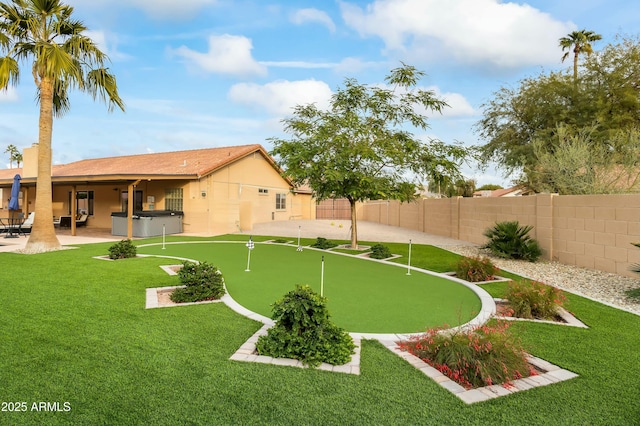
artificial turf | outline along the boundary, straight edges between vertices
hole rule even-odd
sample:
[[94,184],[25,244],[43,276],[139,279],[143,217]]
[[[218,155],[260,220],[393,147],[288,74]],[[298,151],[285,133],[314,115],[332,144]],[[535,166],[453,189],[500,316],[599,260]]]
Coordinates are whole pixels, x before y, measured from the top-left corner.
[[306,248],[302,251],[297,251],[295,246],[276,244],[256,244],[250,259],[250,271],[245,271],[249,262],[248,251],[244,243],[206,242],[198,242],[147,246],[139,248],[139,253],[181,257],[201,261],[206,260],[219,267],[223,273],[229,293],[242,306],[267,317],[271,317],[271,305],[285,294],[294,289],[296,284],[307,284],[328,299],[327,305],[335,323],[349,332],[378,333],[405,333],[422,332],[428,327],[446,324],[454,326],[467,322],[477,315],[481,307],[480,299],[472,290],[460,284],[441,277],[416,271],[407,274],[407,268],[325,251]]
[[[591,328],[584,329],[519,321],[511,327],[533,354],[579,374],[579,378],[468,406],[375,341],[362,341],[361,376],[271,365],[229,361],[230,357],[261,325],[233,312],[223,304],[213,304],[144,310],[144,289],[174,283],[158,266],[167,259],[143,258],[112,262],[96,260],[90,256],[107,254],[108,244],[93,244],[70,250],[30,256],[0,252],[1,287],[0,298],[0,402],[26,402],[27,411],[0,411],[0,424],[17,425],[166,425],[259,424],[282,425],[408,425],[638,425],[640,417],[640,350],[640,317],[569,293],[569,309]],[[70,411],[33,411],[33,403],[50,402],[69,403]],[[501,284],[484,285],[490,292],[499,295]]]

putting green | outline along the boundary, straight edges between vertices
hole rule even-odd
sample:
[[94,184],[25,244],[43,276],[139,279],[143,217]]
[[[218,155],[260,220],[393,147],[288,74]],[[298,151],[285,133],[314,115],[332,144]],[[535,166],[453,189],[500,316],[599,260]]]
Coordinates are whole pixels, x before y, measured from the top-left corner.
[[478,296],[466,286],[442,277],[414,271],[407,275],[407,268],[360,258],[304,248],[300,253],[294,246],[265,243],[257,243],[251,253],[250,269],[247,273],[248,250],[244,242],[188,242],[167,244],[165,249],[157,245],[139,247],[138,253],[186,258],[210,262],[222,271],[228,292],[239,304],[252,311],[270,317],[272,304],[294,288],[296,284],[309,284],[317,293],[321,291],[322,259],[324,255],[324,270],[323,291],[333,322],[350,332],[371,333],[408,333],[421,332],[430,327],[446,324],[453,327],[468,322],[476,316],[482,307]]

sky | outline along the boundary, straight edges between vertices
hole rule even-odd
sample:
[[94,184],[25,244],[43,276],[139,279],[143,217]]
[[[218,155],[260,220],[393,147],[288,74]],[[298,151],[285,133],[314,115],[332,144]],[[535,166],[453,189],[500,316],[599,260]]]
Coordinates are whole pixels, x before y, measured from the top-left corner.
[[[74,17],[84,22],[93,40],[107,56],[127,111],[108,112],[107,105],[82,92],[72,92],[70,112],[53,122],[53,164],[62,164],[83,159],[258,143],[271,150],[270,137],[286,137],[281,120],[290,115],[294,106],[313,103],[326,108],[332,94],[350,77],[366,85],[381,84],[388,73],[403,62],[427,73],[419,87],[433,91],[451,106],[439,114],[429,114],[429,130],[410,129],[422,141],[433,139],[470,146],[484,144],[473,127],[482,118],[482,106],[502,87],[517,87],[520,79],[571,67],[571,61],[563,62],[558,40],[572,31],[586,29],[602,35],[603,40],[594,44],[595,50],[615,41],[616,35],[636,36],[640,31],[640,2],[625,0],[533,0],[526,2],[506,2],[495,0],[244,0],[67,0],[74,9]],[[0,167],[9,167],[8,155],[3,152],[10,143],[22,150],[38,141],[38,110],[29,63],[22,66],[19,85],[0,92]],[[462,165],[463,174],[480,184],[495,183],[509,187],[512,177],[504,177],[498,168],[480,170],[473,165]]]

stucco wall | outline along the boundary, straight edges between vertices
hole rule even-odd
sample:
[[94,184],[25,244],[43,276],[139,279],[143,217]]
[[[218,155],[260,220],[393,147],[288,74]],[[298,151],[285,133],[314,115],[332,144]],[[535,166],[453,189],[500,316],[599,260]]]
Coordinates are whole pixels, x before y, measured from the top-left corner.
[[359,211],[359,216],[362,220],[403,227],[437,235],[445,236],[479,244],[486,242],[483,232],[497,222],[517,220],[521,225],[530,225],[534,227],[530,235],[538,240],[542,248],[544,257],[572,265],[637,277],[630,269],[633,264],[640,264],[640,249],[630,243],[640,242],[640,195],[612,195],[560,196],[553,194],[539,194],[525,197],[426,199],[410,203],[400,203],[396,201],[373,201],[363,204]]

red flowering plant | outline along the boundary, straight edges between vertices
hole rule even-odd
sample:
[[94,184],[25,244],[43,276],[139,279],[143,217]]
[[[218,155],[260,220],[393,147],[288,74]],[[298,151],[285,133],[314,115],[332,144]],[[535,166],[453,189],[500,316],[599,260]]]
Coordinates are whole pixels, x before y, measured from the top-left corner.
[[546,285],[542,283],[528,280],[521,280],[519,281],[513,281],[508,284],[507,290],[505,296],[509,303],[509,307],[513,310],[513,316],[522,318],[539,319],[553,319],[557,314],[559,308],[563,305],[566,298],[562,290],[555,287]]
[[532,366],[527,362],[526,353],[519,339],[508,332],[509,324],[504,320],[487,325],[479,326],[467,331],[459,331],[451,332],[442,327],[431,328],[421,335],[412,337],[407,341],[402,341],[397,343],[400,349],[415,355],[459,384],[468,389],[496,384],[501,384],[506,387],[510,386],[512,380],[537,374]]
[[458,262],[456,266],[456,277],[471,282],[478,282],[492,280],[495,278],[495,274],[498,272],[498,268],[493,264],[489,258],[485,257],[462,257]]

